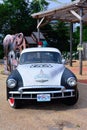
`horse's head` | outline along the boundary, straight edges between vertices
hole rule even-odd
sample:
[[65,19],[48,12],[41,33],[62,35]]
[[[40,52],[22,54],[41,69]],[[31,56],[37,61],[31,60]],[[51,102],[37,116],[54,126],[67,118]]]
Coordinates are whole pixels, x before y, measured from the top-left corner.
[[13,41],[14,50],[19,49],[21,53],[21,51],[25,48],[26,48],[26,44],[25,39],[23,33],[17,33],[19,34],[15,34],[14,43]]
[[17,33],[19,34],[15,34],[14,41],[14,45],[19,46],[22,44],[24,35],[22,34],[24,33]]

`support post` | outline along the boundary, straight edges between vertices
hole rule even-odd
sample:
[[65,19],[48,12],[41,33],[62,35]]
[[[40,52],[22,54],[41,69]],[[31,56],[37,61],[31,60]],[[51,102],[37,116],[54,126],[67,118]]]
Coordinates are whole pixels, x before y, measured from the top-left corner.
[[72,49],[73,37],[73,23],[70,23],[70,66],[72,66]]
[[[38,26],[37,30],[38,34],[38,44],[40,40],[40,28]],[[37,26],[39,23],[39,19],[37,19]]]
[[[80,8],[80,17],[81,15],[80,24],[80,46],[82,46],[82,41],[83,41],[82,37],[83,31],[83,22],[82,18],[83,14],[83,8]],[[79,74],[82,75],[82,50],[80,50],[79,53],[79,65],[80,63],[79,70]]]

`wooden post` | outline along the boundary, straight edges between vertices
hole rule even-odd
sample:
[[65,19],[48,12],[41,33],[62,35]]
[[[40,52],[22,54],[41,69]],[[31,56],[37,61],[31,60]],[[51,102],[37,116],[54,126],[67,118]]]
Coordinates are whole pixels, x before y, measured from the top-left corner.
[[[40,40],[40,28],[38,26],[37,30],[38,34],[38,43]],[[39,19],[37,19],[37,26],[39,23]]]
[[[83,38],[82,40],[83,28],[83,22],[82,18],[83,14],[83,8],[80,8],[80,18],[81,16],[80,23],[80,44],[82,47],[82,42]],[[79,53],[79,65],[80,63],[79,70],[79,74],[82,75],[82,50],[80,50]]]
[[71,39],[73,39],[72,35],[73,37],[73,23],[70,23],[70,66],[72,66],[72,46],[73,40]]

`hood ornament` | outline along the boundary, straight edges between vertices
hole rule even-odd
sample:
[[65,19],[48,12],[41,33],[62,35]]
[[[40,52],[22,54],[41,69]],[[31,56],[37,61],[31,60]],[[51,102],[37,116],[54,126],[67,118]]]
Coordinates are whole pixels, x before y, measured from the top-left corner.
[[48,81],[49,78],[47,74],[44,73],[42,69],[41,69],[39,74],[35,76],[36,83],[37,82],[43,82],[41,83]]

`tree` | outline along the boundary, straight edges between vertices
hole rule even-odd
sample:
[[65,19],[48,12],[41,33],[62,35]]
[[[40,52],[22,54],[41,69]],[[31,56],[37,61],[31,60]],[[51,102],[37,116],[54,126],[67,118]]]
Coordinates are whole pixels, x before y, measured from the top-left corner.
[[55,21],[53,22],[52,22],[49,24],[41,28],[41,30],[44,34],[49,44],[49,46],[58,48],[59,50],[64,51],[69,51],[69,28],[68,24],[60,21]]
[[[76,50],[77,48],[77,46],[80,42],[80,26],[77,26],[76,29],[77,30],[73,33],[74,41],[73,40],[74,45],[73,49]],[[87,42],[87,25],[85,24],[83,24],[83,43],[86,42]]]
[[47,9],[48,4],[49,3],[44,0],[32,0],[31,4],[30,2],[29,4],[29,0],[3,0],[3,4],[0,4],[0,30],[1,28],[0,32],[4,34],[5,35],[9,33],[13,34],[15,33],[22,32],[26,35],[30,35],[32,31],[35,31],[36,29],[36,27],[37,23],[35,18],[34,20],[31,16],[31,13],[41,11],[43,9]]
[[[45,0],[32,0],[31,5],[31,12],[34,13],[42,11],[47,10],[49,4],[50,3]],[[57,0],[47,0],[53,2],[62,3]]]
[[69,51],[69,41],[68,43],[69,39],[69,27],[67,23],[59,21],[57,21],[57,22],[54,26],[56,35],[57,43],[56,44],[57,48],[58,48],[62,51]]
[[48,1],[47,3],[46,0],[32,0],[31,5],[30,3],[31,14],[34,13],[42,11],[47,9],[48,5]]
[[[28,3],[24,0],[4,0],[4,3],[0,5],[2,8],[1,7],[0,12],[1,28],[1,33],[4,33],[6,35],[8,33],[14,34],[15,33],[22,32],[26,35],[32,34],[30,33],[35,29],[36,25],[36,20],[31,17],[30,11]],[[5,15],[2,15],[3,14]]]
[[83,25],[83,42],[87,42],[87,25],[85,25],[87,24]]

